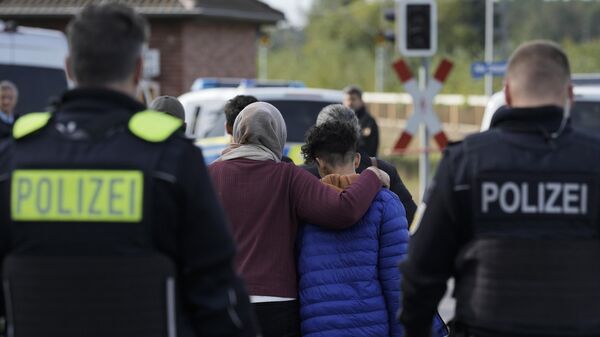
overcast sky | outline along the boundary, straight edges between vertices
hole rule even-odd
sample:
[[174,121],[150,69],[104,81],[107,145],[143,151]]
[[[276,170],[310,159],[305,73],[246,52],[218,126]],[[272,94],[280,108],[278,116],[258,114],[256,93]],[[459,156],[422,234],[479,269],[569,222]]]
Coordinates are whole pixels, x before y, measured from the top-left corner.
[[281,11],[285,14],[287,20],[291,25],[296,26],[303,26],[305,23],[305,15],[310,7],[313,0],[260,0],[268,4],[272,7]]

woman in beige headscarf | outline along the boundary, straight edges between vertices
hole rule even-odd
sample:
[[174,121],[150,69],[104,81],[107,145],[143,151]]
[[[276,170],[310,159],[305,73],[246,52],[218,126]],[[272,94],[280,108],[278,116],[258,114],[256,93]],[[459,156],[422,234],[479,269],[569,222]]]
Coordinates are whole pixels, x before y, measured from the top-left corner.
[[233,142],[228,148],[223,151],[222,156],[217,160],[229,160],[237,158],[245,158],[255,160],[272,160],[280,163],[287,136],[287,131],[284,119],[279,111],[273,105],[263,102],[256,102],[243,109],[235,120],[233,128]]
[[291,164],[280,162],[287,135],[285,122],[276,107],[264,102],[257,102],[247,106],[236,118],[233,128],[233,142],[209,168],[216,189],[230,221],[232,232],[238,246],[236,266],[245,281],[265,337],[300,336],[297,294],[297,280],[294,250],[297,230],[299,222],[307,222],[334,228],[345,228],[358,221],[367,210],[382,184],[389,184],[389,177],[383,172],[373,167],[364,171],[353,185],[339,193],[326,187],[308,172]]

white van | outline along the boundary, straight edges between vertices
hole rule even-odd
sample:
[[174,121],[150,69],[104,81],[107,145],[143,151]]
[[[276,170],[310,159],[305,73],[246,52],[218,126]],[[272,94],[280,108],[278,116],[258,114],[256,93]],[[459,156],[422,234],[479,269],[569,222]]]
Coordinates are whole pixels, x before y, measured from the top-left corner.
[[[593,133],[600,134],[600,85],[579,85],[575,84],[574,89],[574,104],[570,112],[572,125],[576,128]],[[488,130],[494,115],[500,109],[505,107],[505,99],[504,92],[497,92],[491,97],[486,106],[483,117],[481,128],[482,132]]]
[[0,21],[0,80],[10,80],[18,86],[19,96],[16,112],[17,115],[35,111],[45,111],[53,98],[58,97],[67,89],[68,85],[64,69],[68,49],[67,40],[64,34],[60,31],[36,28],[15,26],[13,23]]

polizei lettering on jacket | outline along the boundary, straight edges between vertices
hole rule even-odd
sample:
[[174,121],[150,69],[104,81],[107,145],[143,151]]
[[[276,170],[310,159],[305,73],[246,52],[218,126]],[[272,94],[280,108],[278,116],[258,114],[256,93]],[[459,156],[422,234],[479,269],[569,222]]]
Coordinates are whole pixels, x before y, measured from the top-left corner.
[[501,217],[513,215],[568,216],[588,216],[590,212],[590,207],[595,199],[594,186],[591,182],[592,180],[584,176],[580,177],[569,176],[565,177],[536,177],[519,175],[499,176],[479,179],[477,184],[478,192],[478,212],[481,217]]
[[11,214],[14,221],[70,221],[93,222],[138,222],[142,220],[143,194],[143,174],[139,171],[113,170],[17,170],[13,173],[11,185]]

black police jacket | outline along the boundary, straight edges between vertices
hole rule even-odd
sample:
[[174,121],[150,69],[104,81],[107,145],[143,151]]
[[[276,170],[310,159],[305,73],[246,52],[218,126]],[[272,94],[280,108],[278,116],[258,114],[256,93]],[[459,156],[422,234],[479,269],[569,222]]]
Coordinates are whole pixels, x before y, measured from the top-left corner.
[[[79,256],[141,255],[156,252],[169,256],[176,264],[181,310],[179,336],[256,336],[256,329],[248,298],[242,283],[232,268],[235,249],[221,208],[213,191],[200,150],[178,130],[159,139],[161,126],[151,132],[152,124],[135,124],[133,120],[145,107],[128,96],[104,89],[76,89],[66,93],[60,103],[44,125],[33,128],[15,128],[16,139],[0,143],[0,161],[2,172],[0,183],[2,202],[0,206],[0,255]],[[69,221],[51,220],[46,214],[73,218]],[[48,197],[32,199],[43,188]],[[35,172],[42,172],[46,180],[42,182]],[[74,217],[81,213],[94,221]],[[59,170],[73,170],[66,174]],[[65,195],[65,189],[74,195]]]
[[0,139],[10,137],[12,133],[12,124],[9,124],[1,120],[0,121]]
[[379,129],[375,119],[374,119],[366,109],[364,106],[355,112],[359,121],[361,128],[361,136],[359,144],[359,148],[361,152],[365,152],[372,157],[376,157],[378,149],[379,143]]
[[489,131],[467,137],[463,142],[448,147],[426,198],[426,207],[417,211],[416,218],[422,216],[412,239],[407,260],[400,266],[403,273],[403,308],[401,319],[408,336],[426,336],[438,303],[445,293],[447,278],[455,276],[457,302],[455,331],[476,336],[569,336],[600,335],[599,315],[600,273],[597,262],[600,257],[598,198],[600,180],[600,139],[573,129],[563,121],[563,109],[548,106],[536,108],[507,109],[496,114]]

